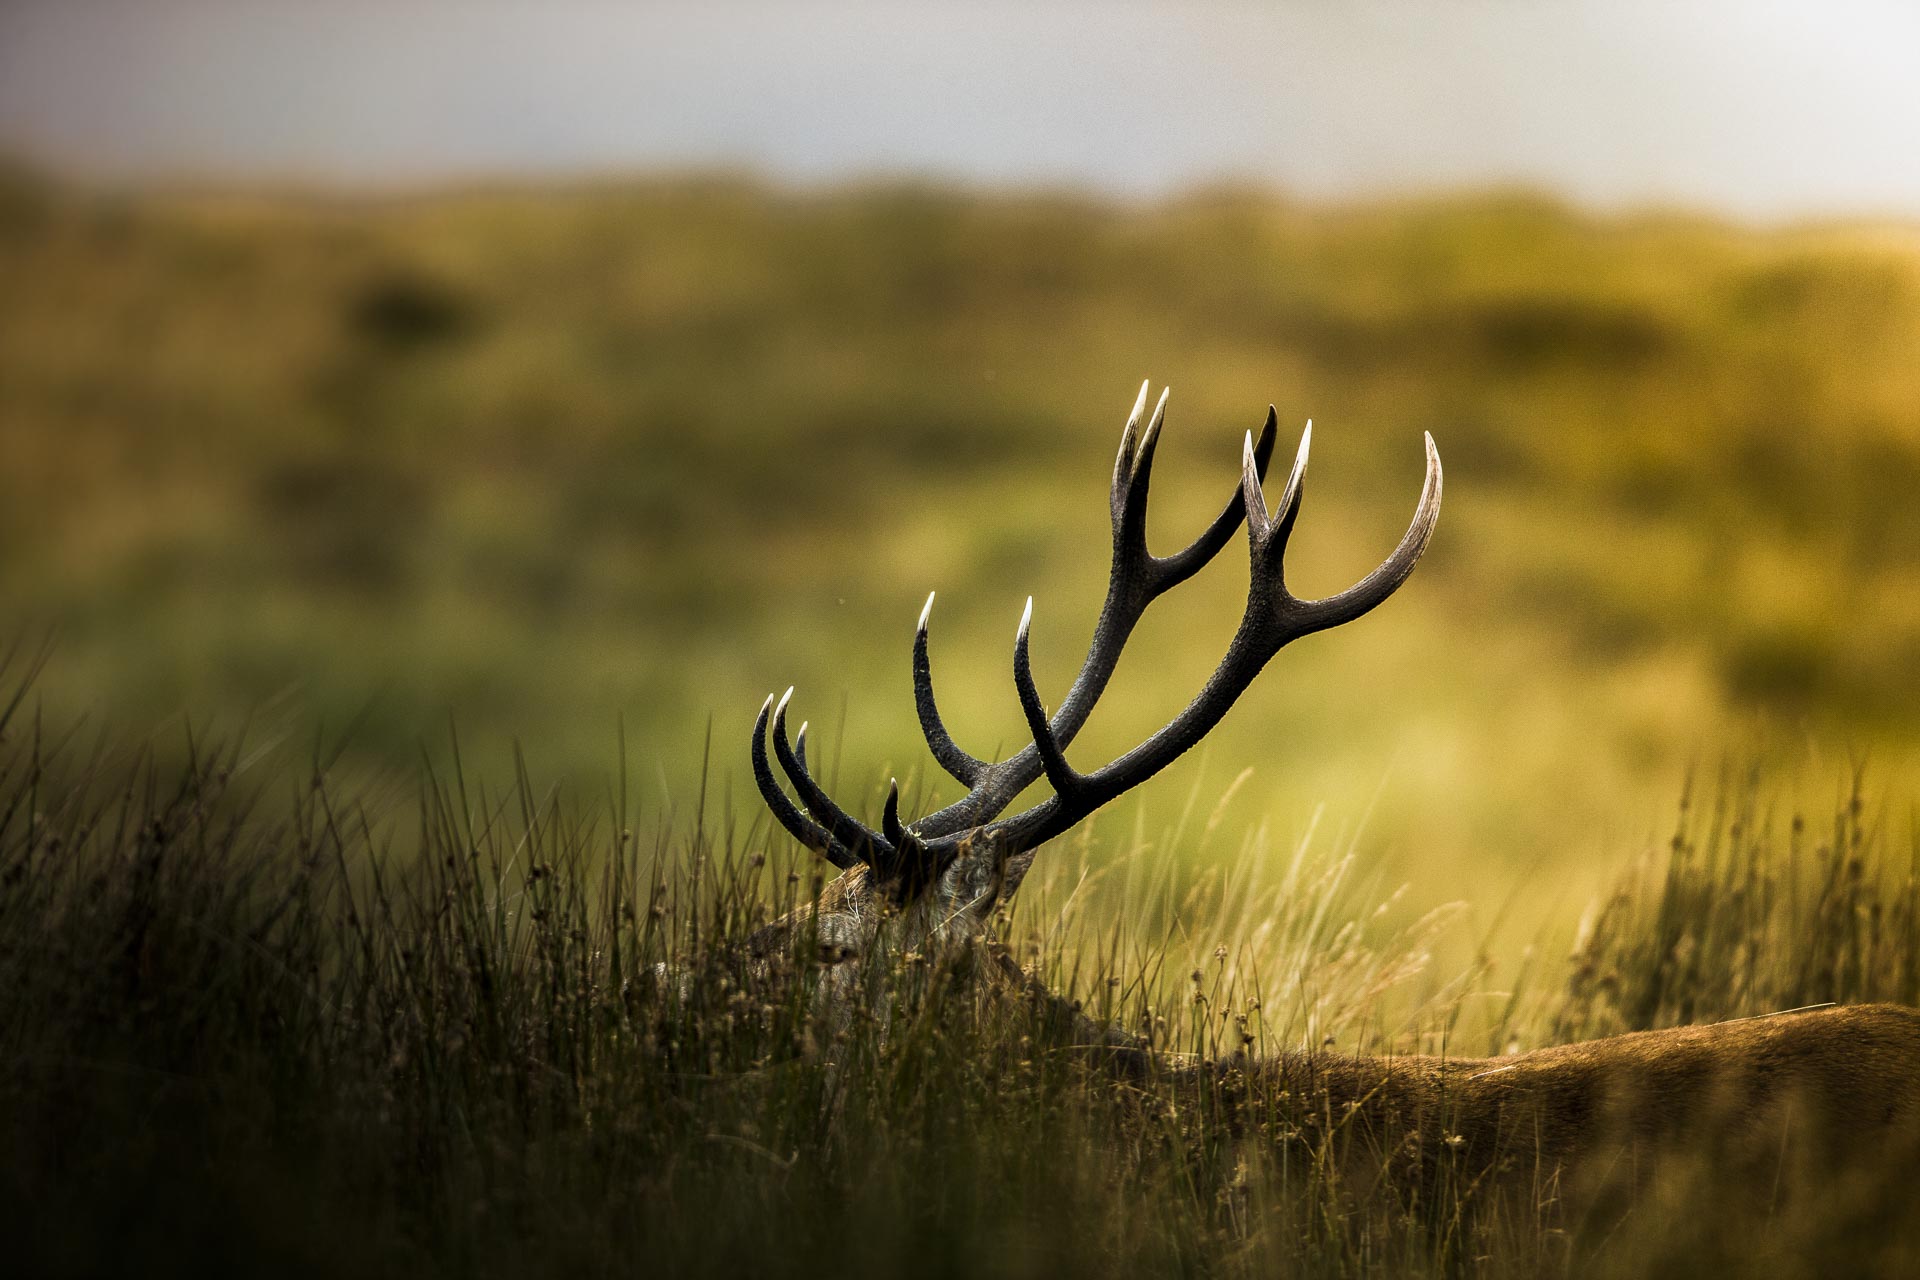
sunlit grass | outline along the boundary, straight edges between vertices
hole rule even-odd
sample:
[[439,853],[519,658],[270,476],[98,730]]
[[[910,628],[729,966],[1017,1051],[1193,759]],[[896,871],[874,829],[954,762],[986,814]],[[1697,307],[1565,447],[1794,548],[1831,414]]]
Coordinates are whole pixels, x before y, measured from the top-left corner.
[[[824,869],[760,825],[733,825],[713,794],[672,815],[640,813],[622,784],[593,797],[459,764],[359,791],[291,748],[195,745],[178,769],[35,717],[28,699],[0,724],[0,1191],[35,1211],[9,1233],[9,1257],[34,1275],[114,1271],[160,1259],[181,1270],[523,1275],[528,1273],[1098,1275],[1645,1275],[1650,1267],[1786,1275],[1910,1266],[1915,1248],[1904,1180],[1879,1177],[1869,1151],[1834,1181],[1783,1180],[1760,1207],[1705,1166],[1677,1158],[1626,1202],[1569,1206],[1551,1183],[1490,1186],[1435,1162],[1428,1178],[1355,1183],[1339,1171],[1369,1139],[1288,1094],[1239,1105],[1211,1089],[1114,1075],[1048,1012],[982,980],[962,954],[876,958],[855,1014],[813,1002],[809,967],[771,979],[739,951],[744,933],[816,892]],[[1498,903],[1420,898],[1379,873],[1371,834],[1342,838],[1309,819],[1287,833],[1237,826],[1218,791],[1129,833],[1081,834],[1048,848],[998,931],[1015,957],[1094,1014],[1204,1062],[1292,1051],[1494,1053],[1609,1030],[1747,1015],[1825,999],[1914,999],[1919,980],[1912,842],[1878,816],[1898,798],[1844,789],[1834,814],[1803,823],[1753,776],[1698,789],[1665,856],[1606,859],[1619,891],[1599,899],[1576,954],[1486,939],[1469,909]],[[1463,936],[1496,947],[1456,966],[1443,954]],[[1541,939],[1569,920],[1532,919],[1518,932]]]

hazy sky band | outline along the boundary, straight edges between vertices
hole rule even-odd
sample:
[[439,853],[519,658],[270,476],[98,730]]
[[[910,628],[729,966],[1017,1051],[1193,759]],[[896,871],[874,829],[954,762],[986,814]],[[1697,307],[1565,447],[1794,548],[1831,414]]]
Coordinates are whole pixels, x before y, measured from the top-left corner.
[[1357,4],[895,3],[525,4],[238,0],[0,3],[0,146],[84,176],[403,182],[494,176],[543,177],[667,168],[744,167],[807,183],[900,172],[1001,185],[1040,182],[1147,196],[1224,178],[1328,197],[1519,182],[1597,205],[1683,204],[1766,218],[1827,214],[1920,214],[1920,5],[1600,0]]

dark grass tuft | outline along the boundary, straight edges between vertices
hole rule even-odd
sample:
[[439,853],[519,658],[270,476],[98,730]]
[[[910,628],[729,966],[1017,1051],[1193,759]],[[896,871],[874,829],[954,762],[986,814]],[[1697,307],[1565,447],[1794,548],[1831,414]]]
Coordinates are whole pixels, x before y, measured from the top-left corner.
[[[806,965],[769,982],[737,946],[746,933],[817,890],[816,871],[748,835],[633,830],[618,798],[593,813],[535,787],[523,770],[504,791],[428,775],[413,813],[338,793],[320,770],[293,771],[200,743],[181,768],[47,734],[16,699],[0,728],[0,1165],[9,1262],[17,1274],[892,1275],[1640,1274],[1652,1261],[1796,1271],[1815,1255],[1871,1267],[1901,1257],[1899,1223],[1872,1219],[1872,1196],[1832,1214],[1715,1212],[1711,1179],[1677,1180],[1620,1226],[1557,1219],[1550,1194],[1496,1202],[1465,1177],[1344,1191],[1328,1176],[1336,1145],[1302,1140],[1283,1105],[1230,1112],[1204,1089],[1175,1095],[1100,1069],[1035,1005],[1000,998],[941,956],[870,966],[857,1017],[822,1017]],[[1828,840],[1767,837],[1758,784],[1727,790],[1709,818],[1689,809],[1663,874],[1631,879],[1590,930],[1565,995],[1520,1038],[1746,1013],[1818,997],[1913,999],[1913,879],[1849,796]],[[1186,895],[1186,926],[1217,959],[1192,965],[1176,940],[1144,945],[1010,923],[1036,963],[1116,1019],[1207,1055],[1296,1044],[1340,1023],[1312,1010],[1262,1025],[1259,1002],[1302,1009],[1309,976],[1359,1025],[1414,976],[1429,933],[1368,934],[1373,905],[1332,862],[1295,861],[1276,882],[1212,885]],[[1441,1026],[1460,992],[1444,987],[1400,1016]],[[1257,957],[1242,942],[1262,911],[1274,926]],[[697,981],[657,982],[661,962]]]

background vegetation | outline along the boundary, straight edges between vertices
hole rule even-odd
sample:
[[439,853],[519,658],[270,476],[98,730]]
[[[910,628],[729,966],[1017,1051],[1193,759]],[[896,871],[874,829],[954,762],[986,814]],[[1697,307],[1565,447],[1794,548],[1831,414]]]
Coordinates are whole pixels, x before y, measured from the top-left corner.
[[[42,697],[138,733],[182,714],[307,742],[319,727],[365,766],[409,765],[455,721],[481,773],[504,774],[515,738],[549,774],[602,787],[624,722],[643,808],[692,805],[710,716],[716,790],[743,777],[745,729],[764,694],[788,684],[838,760],[842,791],[874,808],[888,772],[923,776],[906,677],[912,619],[935,588],[935,664],[961,741],[983,754],[1022,741],[1007,669],[1011,629],[1031,592],[1042,693],[1068,683],[1105,582],[1104,485],[1118,431],[1142,375],[1175,385],[1151,533],[1161,547],[1185,540],[1230,492],[1240,435],[1277,403],[1286,446],[1309,415],[1319,442],[1293,576],[1303,591],[1337,590],[1392,546],[1418,493],[1420,431],[1434,431],[1448,468],[1447,514],[1420,576],[1380,615],[1287,652],[1197,758],[1110,819],[1161,836],[1194,790],[1213,797],[1249,765],[1231,819],[1299,831],[1318,804],[1342,832],[1372,815],[1371,855],[1426,890],[1472,874],[1493,901],[1527,871],[1583,865],[1651,834],[1689,767],[1733,750],[1805,759],[1823,789],[1857,756],[1898,773],[1920,742],[1920,361],[1920,232],[1871,226],[1752,231],[1674,215],[1597,219],[1521,194],[1328,209],[1226,190],[1149,208],[896,187],[806,195],[713,179],[367,201],[235,194],[127,197],[71,192],[16,172],[0,189],[0,590],[10,630],[59,629]],[[1216,659],[1241,605],[1243,567],[1233,553],[1150,619],[1075,756],[1093,763],[1129,745],[1183,703]]]
[[[807,194],[712,178],[371,201],[241,192],[105,195],[14,172],[0,179],[0,620],[9,635],[57,634],[52,658],[0,733],[0,1105],[7,1198],[36,1206],[20,1255],[71,1271],[169,1255],[205,1265],[615,1271],[641,1251],[682,1273],[786,1256],[795,1270],[1110,1273],[1116,1262],[1211,1272],[1617,1269],[1815,1256],[1895,1269],[1913,1253],[1872,1202],[1715,1218],[1689,1190],[1615,1235],[1439,1204],[1336,1204],[1311,1169],[1267,1168],[1202,1115],[1175,1124],[1062,1067],[1017,1019],[932,995],[939,1034],[906,1051],[855,1035],[856,1076],[805,1055],[805,1012],[669,1006],[632,984],[647,959],[698,953],[806,889],[814,868],[766,830],[744,778],[745,731],[764,694],[794,681],[844,794],[874,813],[888,772],[934,804],[907,692],[911,623],[935,588],[935,664],[957,736],[980,754],[1022,741],[1007,669],[1012,626],[1031,592],[1042,690],[1066,687],[1105,583],[1105,475],[1139,378],[1175,383],[1151,536],[1182,543],[1232,491],[1240,436],[1275,402],[1288,436],[1312,415],[1319,443],[1291,577],[1304,593],[1343,587],[1393,545],[1418,491],[1420,430],[1435,432],[1448,468],[1446,517],[1420,574],[1378,615],[1285,653],[1201,752],[1043,860],[1008,936],[1060,983],[1117,992],[1115,1011],[1202,1052],[1254,1046],[1451,1047],[1477,1052],[1834,999],[1919,999],[1908,778],[1919,747],[1920,231],[1858,226],[1757,231],[1667,214],[1602,220],[1523,194],[1331,208],[1224,190],[1147,208],[896,186]],[[1125,749],[1190,697],[1233,628],[1245,574],[1233,553],[1150,617],[1074,756],[1089,763]]]

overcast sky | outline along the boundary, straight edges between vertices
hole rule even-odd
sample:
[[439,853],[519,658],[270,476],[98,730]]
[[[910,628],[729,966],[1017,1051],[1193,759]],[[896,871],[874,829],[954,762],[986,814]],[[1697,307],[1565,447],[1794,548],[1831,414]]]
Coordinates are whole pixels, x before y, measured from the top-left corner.
[[1224,177],[1322,197],[1523,182],[1602,207],[1679,203],[1764,219],[1839,213],[1920,216],[1920,4],[1554,0],[1143,4],[1127,0],[946,3],[710,0],[703,4],[488,3],[483,0],[141,0],[0,0],[0,146],[69,173],[102,178],[258,178],[387,183],[727,166],[809,183],[899,173],[1002,185],[1038,182],[1149,196]]

